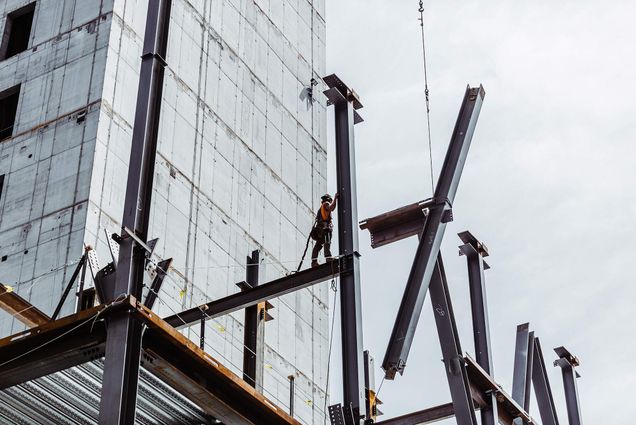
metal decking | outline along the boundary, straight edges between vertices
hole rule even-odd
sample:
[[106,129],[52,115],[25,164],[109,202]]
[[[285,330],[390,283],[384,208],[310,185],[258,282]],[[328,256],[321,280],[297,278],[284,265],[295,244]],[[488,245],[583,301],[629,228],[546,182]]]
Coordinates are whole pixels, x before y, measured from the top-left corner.
[[[99,407],[103,370],[103,359],[99,359],[8,388],[0,392],[0,422],[8,425],[35,424],[86,425],[98,423]],[[168,425],[173,424],[215,424],[217,421],[178,392],[168,386],[146,369],[142,368],[140,375],[137,409],[136,424]]]

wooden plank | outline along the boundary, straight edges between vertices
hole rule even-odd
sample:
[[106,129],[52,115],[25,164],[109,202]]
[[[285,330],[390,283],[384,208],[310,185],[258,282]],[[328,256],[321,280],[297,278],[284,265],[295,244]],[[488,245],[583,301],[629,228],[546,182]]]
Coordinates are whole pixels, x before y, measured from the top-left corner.
[[0,308],[4,310],[9,314],[21,322],[30,327],[39,326],[49,322],[50,318],[45,314],[13,291],[11,287],[0,283]]

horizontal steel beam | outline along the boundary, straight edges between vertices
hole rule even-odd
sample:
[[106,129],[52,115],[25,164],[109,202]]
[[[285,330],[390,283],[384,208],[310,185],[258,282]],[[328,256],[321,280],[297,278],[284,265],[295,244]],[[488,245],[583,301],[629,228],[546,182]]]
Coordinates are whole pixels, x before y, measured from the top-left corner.
[[376,425],[414,425],[431,423],[454,417],[453,403],[447,403],[442,405],[436,406],[411,413],[393,418],[376,422]]
[[103,323],[98,323],[92,326],[93,320],[104,306],[98,306],[80,312],[8,337],[0,339],[0,390],[68,368],[103,356],[106,335]]
[[10,286],[0,284],[0,308],[24,324],[30,327],[39,326],[49,322],[50,318],[44,313],[20,296],[14,292]]
[[317,284],[338,276],[351,268],[351,255],[300,272],[294,273],[255,287],[184,311],[164,318],[167,323],[176,328],[184,327],[199,322],[203,316],[207,318],[213,318],[228,314],[289,293]]
[[371,243],[372,248],[376,248],[419,234],[424,226],[428,208],[435,204],[431,199],[418,202],[360,221],[360,229],[370,231]]

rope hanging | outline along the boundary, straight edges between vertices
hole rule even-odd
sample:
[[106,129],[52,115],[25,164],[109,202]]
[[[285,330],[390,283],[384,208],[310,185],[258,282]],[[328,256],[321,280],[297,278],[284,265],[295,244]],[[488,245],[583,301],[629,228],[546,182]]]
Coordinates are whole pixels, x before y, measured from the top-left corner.
[[428,83],[428,77],[426,53],[426,49],[424,25],[424,9],[423,0],[420,0],[418,12],[420,13],[419,21],[420,21],[423,60],[424,72],[425,91],[426,113],[427,121],[428,143],[429,150],[430,172],[432,197],[434,195],[434,183],[432,149],[432,143],[430,119],[430,95]]

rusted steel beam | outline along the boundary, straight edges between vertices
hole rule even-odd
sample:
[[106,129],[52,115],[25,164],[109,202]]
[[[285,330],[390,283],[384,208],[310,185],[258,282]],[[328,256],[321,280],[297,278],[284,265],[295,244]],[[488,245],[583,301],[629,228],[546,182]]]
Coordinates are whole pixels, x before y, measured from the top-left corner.
[[105,306],[98,306],[30,329],[23,332],[0,339],[0,390],[56,372],[101,357],[106,336],[101,321],[91,328],[93,319]]
[[372,248],[376,248],[416,235],[421,232],[424,226],[428,208],[433,205],[433,201],[429,199],[410,204],[365,220],[360,221],[359,225],[361,230],[368,230],[370,234]]
[[11,287],[0,283],[0,308],[4,310],[9,314],[21,322],[30,327],[39,326],[49,322],[50,318],[45,314],[13,291]]

